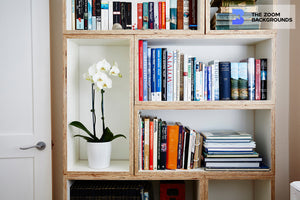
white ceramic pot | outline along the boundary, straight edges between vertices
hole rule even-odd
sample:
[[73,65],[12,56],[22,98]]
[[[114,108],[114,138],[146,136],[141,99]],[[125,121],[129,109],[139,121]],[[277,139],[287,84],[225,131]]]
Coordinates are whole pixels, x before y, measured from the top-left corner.
[[95,169],[99,169],[106,168],[110,166],[111,150],[111,142],[98,143],[94,143],[88,142],[87,145],[87,151],[89,167]]

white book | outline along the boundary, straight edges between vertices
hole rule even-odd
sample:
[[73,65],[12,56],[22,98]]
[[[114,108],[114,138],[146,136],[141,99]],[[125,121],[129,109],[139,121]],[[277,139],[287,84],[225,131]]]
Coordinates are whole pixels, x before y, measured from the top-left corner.
[[159,16],[158,10],[159,12],[158,5],[158,1],[154,1],[154,29],[159,29],[159,17],[158,14]]
[[170,0],[166,0],[166,30],[170,30]]
[[177,99],[177,83],[178,79],[177,74],[177,67],[178,69],[177,62],[177,52],[175,51],[173,51],[173,101],[176,101]]
[[219,100],[219,60],[214,60],[207,63],[210,65],[212,65],[212,79],[214,87],[213,93],[214,95],[214,100],[217,101]]
[[139,145],[138,143],[139,149],[138,155],[139,157],[139,170],[142,170],[142,160],[143,162],[142,153],[143,150],[142,145],[143,140],[142,137],[142,131],[143,133],[142,124],[142,119],[140,115],[140,112],[138,116],[139,122]]
[[154,127],[153,138],[154,136],[153,141],[153,170],[157,170],[157,143],[158,127],[158,120],[156,117],[153,121]]
[[177,83],[176,89],[177,87],[176,95],[177,93],[176,100],[176,101],[180,101],[180,87],[181,73],[180,68],[181,70],[180,65],[180,54],[179,50],[176,50],[177,54],[177,73],[176,71],[177,75],[177,80],[176,85]]
[[203,71],[203,75],[202,73],[203,77],[202,80],[203,78],[202,92],[203,90],[203,101],[206,101],[207,99],[207,91],[205,95],[205,88],[204,90],[205,86],[206,84],[207,86],[207,77],[204,75],[208,75],[205,73],[206,69],[205,70],[206,66],[207,65],[203,64],[203,69],[202,67]]
[[260,162],[206,162],[206,167],[218,167],[222,168],[233,167],[237,168],[240,167],[246,168],[247,167],[251,167],[255,168],[256,167],[258,168],[260,166]]
[[108,1],[102,1],[101,4],[101,30],[108,30],[108,23],[109,19],[107,18],[109,18],[108,14],[109,16],[109,5]]
[[[183,3],[183,28],[184,30],[188,30],[189,28],[189,0],[184,0]],[[200,15],[199,13],[201,12],[198,12],[199,17]]]
[[200,89],[200,101],[203,101],[204,100],[203,91],[204,87],[203,89],[203,83],[204,85],[203,80],[203,63],[199,62],[200,73],[199,74],[200,78],[199,76],[200,80],[199,78],[200,81],[199,82],[200,87],[199,85]]
[[113,1],[109,1],[109,8],[108,23],[108,30],[112,30],[113,24]]
[[195,144],[195,136],[196,136],[194,131],[192,129],[190,132],[189,145],[188,156],[187,169],[190,169],[191,159],[192,149],[194,152],[193,148],[194,150]]
[[246,143],[245,142],[241,143],[204,143],[204,147],[207,148],[225,148],[223,149],[230,148],[256,148],[256,143],[253,141]]
[[168,51],[167,62],[167,101],[173,101],[173,90],[174,92],[173,85],[174,87],[173,82],[174,75],[173,66],[173,53],[172,51]]
[[184,55],[184,70],[183,74],[184,78],[184,101],[188,101],[188,88],[187,90],[188,86],[188,56],[186,55]]
[[133,1],[132,4],[132,14],[131,12],[132,16],[132,30],[137,30],[137,2]]
[[97,30],[97,25],[96,16],[92,16],[92,30]]
[[196,64],[196,71],[194,76],[195,76],[196,83],[195,85],[196,95],[195,99],[196,101],[200,101],[200,97],[201,85],[201,77],[200,68],[200,64],[198,61]]
[[192,57],[190,57],[192,56],[188,57],[188,71],[187,86],[187,101],[191,101],[191,80],[192,82],[191,77],[191,69],[192,71],[191,61]]
[[214,81],[215,73],[215,69],[214,71],[215,66],[213,63],[211,66],[210,64],[211,70],[211,78],[212,76],[211,81],[211,101],[215,101],[215,79]]

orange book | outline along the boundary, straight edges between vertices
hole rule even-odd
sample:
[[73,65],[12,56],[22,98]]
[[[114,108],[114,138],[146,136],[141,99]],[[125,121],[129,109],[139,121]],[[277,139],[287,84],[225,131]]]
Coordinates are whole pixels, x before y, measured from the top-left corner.
[[178,125],[174,125],[170,126],[167,126],[167,153],[166,168],[169,169],[177,169],[177,159],[178,145],[179,127]]
[[149,132],[149,170],[153,170],[153,146],[154,142],[153,138],[154,140],[153,134],[154,136],[154,125],[153,120],[150,121]]
[[162,7],[161,14],[161,18],[162,16],[161,23],[161,27],[162,29],[166,29],[166,3],[164,0],[162,3],[161,9]]

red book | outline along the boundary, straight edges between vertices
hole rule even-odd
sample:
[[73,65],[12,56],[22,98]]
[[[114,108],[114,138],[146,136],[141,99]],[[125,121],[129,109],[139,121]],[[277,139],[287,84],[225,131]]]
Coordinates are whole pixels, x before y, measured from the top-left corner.
[[139,101],[143,101],[143,40],[139,40]]
[[140,29],[141,30],[143,26],[143,3],[137,3],[137,29]]
[[260,59],[256,59],[255,64],[255,100],[261,100],[261,63]]
[[179,128],[179,126],[178,125],[174,125],[172,126],[168,126],[167,129],[167,151],[166,168],[169,169],[177,169],[177,164],[178,146]]
[[159,29],[162,29],[162,2],[160,2],[162,1],[158,2],[158,13],[159,25]]
[[153,170],[153,151],[154,135],[154,125],[153,120],[150,121],[149,132],[149,170]]
[[161,17],[162,22],[161,20],[162,29],[166,29],[166,2],[162,2],[162,6],[161,13],[162,19]]

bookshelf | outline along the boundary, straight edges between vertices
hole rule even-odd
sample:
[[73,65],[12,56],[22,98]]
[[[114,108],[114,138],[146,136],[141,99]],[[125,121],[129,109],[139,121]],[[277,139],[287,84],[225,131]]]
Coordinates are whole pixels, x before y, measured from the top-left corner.
[[[64,66],[64,106],[63,110],[64,116],[63,154],[64,160],[64,199],[69,200],[70,187],[75,180],[144,180],[151,181],[156,188],[160,180],[184,180],[192,189],[188,190],[191,195],[188,199],[204,200],[225,199],[275,199],[275,131],[276,61],[276,31],[270,30],[240,31],[211,31],[206,27],[210,27],[208,18],[210,10],[208,0],[197,0],[200,7],[200,30],[132,30],[104,31],[70,30],[70,0],[66,0],[63,4]],[[266,101],[214,101],[186,102],[182,101],[168,102],[138,101],[138,40],[148,40],[148,47],[165,47],[171,50],[178,49],[187,54],[195,56],[205,62],[215,59],[227,61],[238,61],[247,57],[268,58],[268,96]],[[140,171],[138,164],[138,112],[146,115],[157,116],[167,121],[179,121],[183,124],[198,130],[217,128],[226,129],[242,130],[252,133],[257,143],[257,149],[263,156],[264,161],[269,165],[271,171],[207,171],[202,168],[194,170],[188,170]],[[89,108],[90,94],[89,84],[81,78],[81,74],[85,72],[90,65],[103,58],[111,62],[116,60],[119,64],[123,79],[114,80],[114,87],[107,93],[105,109],[107,114],[106,121],[113,132],[119,132],[127,135],[127,140],[117,140],[113,142],[111,167],[101,170],[93,170],[88,167],[84,142],[71,136],[76,132],[67,125],[71,120],[79,120],[87,125],[91,125]]]

